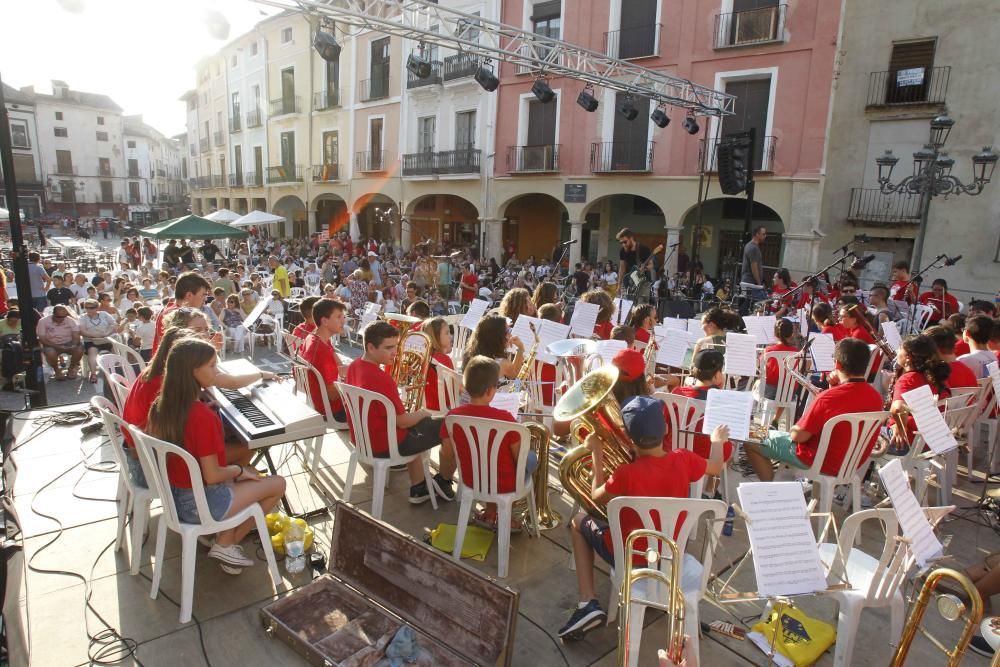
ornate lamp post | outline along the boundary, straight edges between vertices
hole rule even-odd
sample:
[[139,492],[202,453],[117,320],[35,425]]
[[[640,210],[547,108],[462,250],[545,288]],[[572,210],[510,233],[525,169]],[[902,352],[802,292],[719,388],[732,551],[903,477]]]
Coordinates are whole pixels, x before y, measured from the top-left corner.
[[929,143],[913,154],[913,174],[894,184],[890,180],[892,172],[899,159],[888,149],[876,161],[878,168],[878,180],[882,194],[903,193],[920,195],[920,221],[911,261],[911,272],[919,272],[931,200],[938,195],[980,194],[991,179],[999,157],[989,145],[972,157],[973,169],[973,180],[968,186],[950,173],[955,162],[942,149],[956,121],[947,116],[938,116],[931,121]]

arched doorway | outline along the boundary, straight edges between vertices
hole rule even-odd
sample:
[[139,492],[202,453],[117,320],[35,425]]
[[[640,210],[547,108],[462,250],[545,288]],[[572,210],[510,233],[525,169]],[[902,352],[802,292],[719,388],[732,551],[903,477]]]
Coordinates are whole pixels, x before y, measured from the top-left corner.
[[323,194],[314,199],[314,206],[315,210],[316,230],[321,233],[325,232],[332,235],[340,231],[349,231],[350,216],[347,204],[342,198],[332,194]]
[[568,240],[568,213],[562,202],[549,195],[538,193],[516,196],[499,209],[504,220],[502,233],[503,247],[505,252],[513,245],[514,255],[523,261],[530,256],[551,260],[556,245],[562,241],[563,229]]
[[[593,261],[608,259],[617,264],[619,249],[614,237],[621,229],[628,228],[633,232],[640,243],[652,249],[664,243],[666,233],[665,226],[665,219],[662,209],[653,201],[645,197],[629,194],[615,194],[599,198],[590,203],[584,211],[584,219],[583,236],[581,240],[581,257]],[[598,242],[599,238],[607,240],[603,248]],[[662,263],[663,256],[659,254],[657,266]],[[606,230],[607,234],[600,233]]]
[[290,231],[292,238],[308,238],[308,225],[306,208],[302,200],[294,195],[288,195],[279,199],[274,205],[272,213],[284,217],[286,222],[275,226],[279,228],[277,236],[288,236]]
[[[746,229],[746,217],[747,199],[727,197],[707,200],[703,203],[702,230],[697,249],[694,244],[698,217],[697,205],[684,215],[682,242],[690,258],[701,262],[706,274],[714,279],[731,279],[735,286],[739,281],[743,247],[750,238]],[[770,284],[770,279],[775,270],[782,265],[783,235],[786,229],[781,218],[770,206],[754,201],[751,218],[750,227],[762,225],[766,227],[768,233],[762,248],[765,284]]]
[[411,244],[416,244],[429,240],[434,242],[469,248],[481,248],[479,212],[475,205],[463,198],[455,195],[436,194],[423,196],[413,200],[407,208],[406,219],[409,225]]
[[386,195],[378,193],[364,194],[355,202],[353,209],[356,214],[360,233],[363,239],[372,238],[394,244],[398,244],[400,240],[399,210],[397,204]]

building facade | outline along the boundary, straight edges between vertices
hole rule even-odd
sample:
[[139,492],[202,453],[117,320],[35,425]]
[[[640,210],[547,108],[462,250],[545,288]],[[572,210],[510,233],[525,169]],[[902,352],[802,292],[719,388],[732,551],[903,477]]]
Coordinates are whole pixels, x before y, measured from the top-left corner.
[[[822,204],[822,265],[838,257],[837,249],[866,235],[871,241],[851,246],[860,254],[876,256],[863,275],[865,286],[887,279],[893,261],[910,260],[921,213],[917,195],[884,195],[879,191],[876,158],[889,148],[900,159],[891,177],[894,182],[911,173],[912,154],[922,148],[929,138],[929,121],[939,114],[949,114],[956,122],[944,149],[955,162],[953,173],[968,184],[972,179],[971,156],[987,145],[995,145],[1000,112],[993,98],[1000,76],[989,58],[982,58],[982,46],[1000,39],[1000,24],[974,19],[995,13],[996,5],[988,0],[963,3],[961,12],[926,0],[909,0],[877,4],[848,0],[844,14],[833,99]],[[982,297],[992,301],[1000,281],[1000,184],[995,179],[979,196],[938,197],[931,202],[921,265],[926,266],[940,253],[964,256],[955,267],[933,271],[928,277],[943,277],[961,301]]]
[[[3,89],[5,104],[10,120],[10,127],[15,175],[18,188],[18,198],[22,219],[39,218],[44,210],[45,190],[41,167],[34,100],[32,96],[4,84]],[[5,191],[0,187],[0,204],[5,209],[8,205]],[[0,173],[0,186],[5,182],[4,174]]]

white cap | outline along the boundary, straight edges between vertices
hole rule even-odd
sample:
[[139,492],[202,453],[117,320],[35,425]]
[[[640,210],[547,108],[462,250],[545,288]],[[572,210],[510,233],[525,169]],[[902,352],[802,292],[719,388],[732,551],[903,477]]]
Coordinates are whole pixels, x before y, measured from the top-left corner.
[[484,287],[479,289],[479,297],[483,297],[488,299],[492,297],[492,291],[488,288]]

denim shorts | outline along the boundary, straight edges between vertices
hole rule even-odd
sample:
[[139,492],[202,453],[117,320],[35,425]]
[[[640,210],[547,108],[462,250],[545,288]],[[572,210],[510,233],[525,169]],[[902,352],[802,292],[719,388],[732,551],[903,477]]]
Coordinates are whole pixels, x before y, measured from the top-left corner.
[[126,452],[125,458],[127,463],[127,474],[134,487],[143,488],[148,488],[148,484],[145,478],[143,469],[139,460],[136,456],[131,455]]
[[[206,485],[204,489],[209,509],[213,520],[218,521],[225,517],[232,504],[233,498],[233,491],[229,484],[221,483],[222,484]],[[192,489],[172,487],[172,491],[179,519],[185,523],[201,523],[196,506]]]

